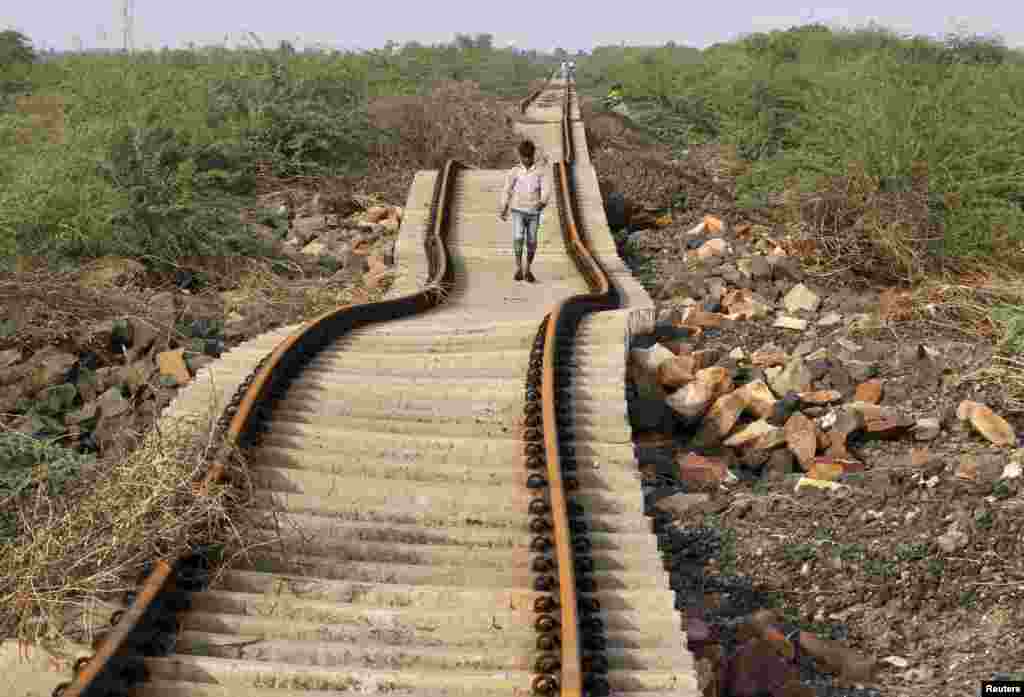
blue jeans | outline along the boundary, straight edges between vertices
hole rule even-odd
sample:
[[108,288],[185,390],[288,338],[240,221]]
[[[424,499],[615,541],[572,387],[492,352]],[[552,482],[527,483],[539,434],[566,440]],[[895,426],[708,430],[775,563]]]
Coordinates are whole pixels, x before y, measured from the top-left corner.
[[513,225],[513,245],[517,266],[521,266],[522,252],[525,241],[527,251],[527,268],[532,262],[536,251],[537,239],[540,217],[540,212],[528,212],[512,209],[511,214]]

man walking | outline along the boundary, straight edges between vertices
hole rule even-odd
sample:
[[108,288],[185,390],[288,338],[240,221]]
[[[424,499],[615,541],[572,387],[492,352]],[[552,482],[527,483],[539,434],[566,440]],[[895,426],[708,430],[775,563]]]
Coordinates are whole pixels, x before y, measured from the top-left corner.
[[[530,140],[523,140],[518,147],[520,163],[507,174],[501,198],[499,216],[503,221],[507,220],[510,208],[512,213],[513,227],[513,242],[516,264],[515,280],[535,283],[536,279],[530,270],[536,252],[538,231],[541,213],[548,203],[550,193],[544,170],[535,161],[535,146]],[[525,241],[527,255],[525,271],[522,262],[522,254]]]

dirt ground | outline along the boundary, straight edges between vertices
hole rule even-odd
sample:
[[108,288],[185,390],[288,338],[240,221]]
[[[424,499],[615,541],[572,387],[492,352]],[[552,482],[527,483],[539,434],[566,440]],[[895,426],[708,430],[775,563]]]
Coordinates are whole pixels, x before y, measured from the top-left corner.
[[[713,149],[698,149],[675,184],[687,191],[690,204],[663,227],[642,216],[645,202],[651,210],[661,207],[635,177],[604,180],[607,190],[634,194],[633,214],[642,220],[622,233],[622,253],[657,302],[662,320],[676,323],[689,306],[721,314],[720,296],[737,287],[750,289],[778,308],[798,280],[814,291],[822,302],[803,331],[773,327],[774,315],[710,326],[684,340],[683,352],[707,350],[736,377],[737,361],[726,357],[739,347],[748,355],[761,349],[779,351],[788,359],[828,348],[828,373],[814,376],[813,389],[836,389],[847,402],[862,383],[875,380],[882,388],[877,404],[909,422],[934,417],[941,427],[933,436],[852,433],[846,444],[856,466],[839,477],[839,492],[794,487],[803,473],[791,461],[749,462],[736,450],[699,447],[698,428],[675,421],[637,434],[641,461],[648,475],[647,498],[672,564],[672,581],[680,606],[708,625],[724,656],[701,661],[704,683],[719,675],[709,694],[747,694],[724,686],[740,646],[736,634],[754,611],[771,607],[788,637],[796,628],[836,642],[846,652],[833,664],[808,652],[796,660],[805,692],[766,689],[765,694],[962,696],[979,694],[981,680],[1024,673],[1024,498],[1021,493],[1019,440],[1008,447],[991,444],[954,413],[964,399],[986,404],[1020,434],[1024,423],[1015,375],[990,339],[973,334],[974,328],[896,306],[912,302],[897,290],[803,263],[793,277],[757,279],[736,271],[740,259],[789,250],[794,263],[800,258],[770,219],[747,217],[731,206],[728,156],[717,158]],[[689,480],[681,465],[689,452],[723,459],[732,478],[711,483]],[[733,251],[708,264],[683,263],[682,256],[715,236],[728,242]],[[599,172],[613,172],[627,150],[608,148],[592,155]],[[723,232],[686,235],[708,213],[727,223]],[[870,678],[842,669],[842,660],[873,666]],[[815,320],[833,312],[842,319],[824,329]],[[810,408],[805,412],[819,419],[826,410]]]

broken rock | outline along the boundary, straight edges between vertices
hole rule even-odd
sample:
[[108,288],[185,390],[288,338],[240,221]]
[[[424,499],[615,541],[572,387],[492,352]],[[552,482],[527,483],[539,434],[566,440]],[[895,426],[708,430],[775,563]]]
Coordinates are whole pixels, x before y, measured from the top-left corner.
[[780,373],[773,378],[768,379],[773,392],[780,397],[791,392],[796,393],[805,392],[811,387],[812,377],[802,358],[794,357],[788,362]]
[[657,370],[657,382],[667,390],[673,390],[681,387],[694,379],[696,371],[696,361],[693,355],[678,355],[659,363]]
[[977,402],[965,400],[959,404],[957,411],[957,418],[962,421],[969,421],[975,430],[991,442],[997,445],[1016,445],[1017,441],[1015,431],[1011,425],[985,405]]
[[701,259],[707,259],[718,256],[723,256],[729,252],[729,246],[722,238],[711,238],[696,250],[697,257]]
[[773,327],[798,331],[802,331],[807,328],[808,322],[801,319],[783,315],[779,315],[773,324]]
[[654,505],[655,508],[669,514],[675,519],[682,519],[688,512],[702,510],[703,505],[710,501],[709,495],[705,493],[677,493],[658,500]]
[[658,369],[661,363],[672,358],[675,354],[660,344],[655,344],[649,348],[635,348],[630,350],[630,372],[642,399],[664,399],[665,395],[658,381]]
[[184,349],[175,349],[177,350],[161,352],[157,357],[159,372],[161,376],[173,377],[179,386],[186,384],[192,379],[184,359]]
[[776,398],[764,381],[756,380],[748,383],[737,389],[736,393],[741,394],[747,409],[757,417],[763,419],[770,417],[774,411]]
[[833,311],[825,314],[818,320],[817,325],[824,328],[836,326],[842,322],[842,316],[837,312]]
[[694,485],[719,485],[728,479],[729,473],[725,462],[719,458],[705,457],[689,451],[679,466],[679,475],[682,482]]
[[878,379],[872,379],[858,385],[855,391],[854,400],[874,404],[878,404],[882,396],[882,380]]
[[757,449],[766,450],[782,445],[786,441],[783,429],[772,425],[764,418],[748,425],[727,439],[724,444],[730,447],[752,447]]
[[841,393],[835,390],[819,390],[811,392],[801,392],[797,394],[798,399],[804,404],[815,405],[828,405],[840,401],[842,397]]
[[706,447],[717,444],[732,431],[742,412],[747,406],[747,398],[739,389],[719,397],[705,416],[699,437],[701,444]]
[[804,415],[798,413],[793,415],[785,422],[784,431],[787,447],[792,452],[803,469],[808,470],[814,459],[817,447],[817,437],[814,423]]
[[802,283],[798,283],[783,297],[783,304],[787,311],[791,313],[795,313],[800,311],[813,312],[817,311],[821,301],[819,296]]

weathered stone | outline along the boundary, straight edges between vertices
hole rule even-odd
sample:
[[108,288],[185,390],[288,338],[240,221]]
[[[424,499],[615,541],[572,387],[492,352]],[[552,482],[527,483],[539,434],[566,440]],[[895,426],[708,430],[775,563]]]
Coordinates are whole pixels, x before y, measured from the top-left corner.
[[184,349],[177,349],[175,350],[162,352],[157,355],[157,360],[160,376],[173,377],[179,386],[186,384],[192,379],[184,359]]
[[665,401],[676,413],[690,420],[700,417],[707,409],[709,404],[719,396],[729,391],[732,386],[732,381],[727,371],[720,367],[713,367],[700,370],[695,374],[694,380],[667,397]]
[[712,399],[716,399],[721,396],[729,392],[733,389],[733,383],[729,371],[724,367],[718,365],[698,370],[695,376],[695,380],[705,382],[711,386],[713,395]]
[[726,241],[720,238],[713,238],[708,240],[695,251],[697,257],[701,259],[707,259],[714,257],[721,256],[729,252],[729,246]]
[[816,312],[821,302],[819,296],[802,283],[798,283],[783,297],[783,305],[789,313],[796,313],[801,311],[810,312]]
[[883,382],[879,379],[872,379],[858,385],[855,391],[854,398],[855,400],[872,404],[877,404],[881,401]]
[[708,447],[717,444],[731,432],[743,411],[747,406],[747,399],[745,394],[737,390],[719,397],[705,416],[698,438],[703,446]]
[[836,390],[817,390],[819,391],[801,392],[797,394],[799,400],[804,404],[817,405],[826,405],[841,401],[842,395]]
[[310,256],[318,257],[328,251],[328,249],[326,245],[320,241],[314,240],[303,246],[301,250],[303,254]]
[[793,415],[785,422],[784,433],[788,449],[792,452],[803,469],[807,470],[813,461],[817,448],[817,437],[814,423],[804,415],[798,413]]
[[669,514],[675,519],[683,519],[688,513],[695,512],[700,512],[705,504],[710,501],[709,495],[705,493],[678,493],[659,499],[654,505],[655,508]]
[[798,393],[808,391],[812,382],[812,378],[802,359],[797,356],[788,361],[782,371],[773,378],[769,378],[769,383],[774,393],[780,397],[790,392]]
[[712,386],[703,381],[694,380],[665,398],[665,403],[677,414],[690,421],[694,420],[702,416],[715,396]]
[[684,327],[706,328],[718,328],[731,326],[732,320],[725,315],[718,313],[712,313],[706,312],[696,307],[690,307],[684,315],[683,324]]
[[771,308],[766,301],[748,289],[736,289],[726,292],[722,299],[722,305],[730,319],[741,320],[763,319],[769,315]]
[[844,409],[838,413],[834,424],[829,432],[830,442],[827,455],[835,459],[847,460],[852,458],[846,447],[846,440],[850,434],[864,427],[865,419],[861,412],[849,409]]
[[759,418],[766,419],[772,415],[777,400],[763,380],[754,380],[738,388],[735,392],[742,395],[746,409]]
[[702,456],[689,451],[679,464],[679,477],[682,482],[696,486],[721,484],[727,480],[729,474],[727,466],[723,459]]
[[372,206],[366,209],[364,216],[365,220],[370,223],[377,223],[387,217],[389,213],[388,207],[377,205],[379,206]]
[[665,390],[673,390],[681,387],[694,379],[696,371],[694,355],[685,355],[675,356],[660,363],[657,369],[657,381]]
[[825,328],[836,326],[842,322],[842,316],[837,312],[832,311],[825,314],[816,322],[818,326]]
[[899,438],[905,435],[916,423],[914,419],[907,415],[890,410],[884,410],[879,416],[866,416],[864,429],[866,434],[873,437],[891,439]]
[[665,398],[665,393],[658,380],[658,367],[664,362],[674,357],[672,352],[660,344],[655,344],[649,348],[634,348],[629,351],[629,366],[630,374],[642,399],[652,399],[661,400]]
[[768,351],[760,350],[754,352],[751,357],[752,364],[761,367],[771,367],[785,364],[788,357],[787,354],[781,351]]
[[811,477],[801,477],[797,482],[794,488],[796,492],[806,489],[814,490],[815,489],[834,492],[838,492],[842,490],[844,486],[837,482],[825,480],[815,479]]
[[1017,445],[1017,439],[1015,431],[1006,420],[996,414],[986,405],[964,399],[957,408],[957,418],[962,421],[969,421],[975,430],[991,442],[997,445]]
[[813,457],[805,468],[809,477],[814,479],[828,481],[837,481],[845,472],[842,462],[831,457]]
[[776,447],[785,443],[785,435],[783,429],[772,425],[767,420],[761,419],[750,424],[728,438],[723,444],[730,447],[753,447],[759,449],[766,450]]
[[776,319],[772,326],[776,328],[788,329],[798,331],[802,331],[806,330],[808,323],[806,320],[783,315],[779,315]]
[[815,350],[815,345],[816,343],[814,339],[810,339],[800,343],[793,350],[792,355],[804,358]]

